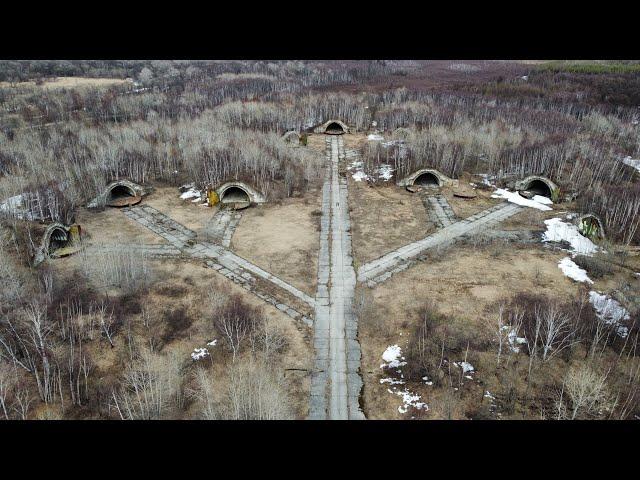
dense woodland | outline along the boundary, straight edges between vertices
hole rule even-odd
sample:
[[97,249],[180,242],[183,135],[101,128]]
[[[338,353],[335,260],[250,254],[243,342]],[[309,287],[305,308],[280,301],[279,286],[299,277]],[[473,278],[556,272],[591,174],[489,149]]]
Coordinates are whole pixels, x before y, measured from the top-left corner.
[[[145,184],[178,186],[192,181],[201,188],[234,178],[248,181],[272,200],[300,196],[321,184],[325,159],[304,148],[291,148],[280,139],[289,129],[304,133],[333,117],[360,131],[379,131],[392,138],[399,127],[409,130],[406,139],[385,143],[371,142],[361,151],[365,172],[390,163],[399,178],[427,165],[457,179],[463,172],[494,175],[499,185],[532,174],[553,178],[563,193],[577,199],[578,208],[601,215],[611,240],[626,245],[640,245],[640,185],[637,171],[620,161],[625,157],[640,158],[640,73],[635,62],[593,67],[552,64],[540,66],[502,62],[456,62],[365,61],[361,62],[236,61],[0,61],[0,88],[0,200],[25,193],[47,201],[46,220],[72,221],[75,209],[95,197],[109,181],[125,178]],[[268,367],[278,352],[288,348],[283,334],[266,324],[260,312],[236,297],[211,294],[205,301],[211,331],[221,334],[233,363],[228,388],[221,397],[214,395],[215,384],[205,369],[189,369],[162,351],[177,333],[163,330],[162,319],[145,317],[144,294],[155,281],[145,258],[131,254],[87,258],[82,279],[98,274],[120,286],[117,296],[61,281],[45,266],[33,270],[18,245],[21,219],[4,217],[0,251],[0,418],[292,418],[284,387]],[[541,298],[520,296],[499,308],[504,322],[517,320],[530,335],[555,319],[564,322],[554,338],[540,338],[529,355],[545,365],[549,349],[563,355],[576,344],[582,345],[585,357],[599,359],[631,358],[628,375],[610,376],[616,382],[579,405],[577,399],[589,378],[604,385],[602,365],[567,372],[567,394],[553,400],[558,418],[630,418],[637,410],[639,397],[638,329],[634,325],[624,341],[602,328],[580,302],[555,307]],[[424,353],[450,347],[438,312],[429,306],[412,340],[429,344],[409,351],[418,376],[435,368]],[[91,342],[112,342],[115,337],[127,347],[118,351],[121,374],[97,381]],[[55,76],[132,79],[130,83],[105,88],[51,89],[41,88]],[[139,330],[148,333],[144,345],[130,332]],[[233,334],[224,322],[238,322]]]

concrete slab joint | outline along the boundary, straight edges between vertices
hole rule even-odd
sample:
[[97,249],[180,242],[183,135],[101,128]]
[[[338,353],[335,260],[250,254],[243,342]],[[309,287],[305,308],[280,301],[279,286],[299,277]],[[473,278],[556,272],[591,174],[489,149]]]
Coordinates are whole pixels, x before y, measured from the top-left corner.
[[353,311],[356,278],[351,250],[350,221],[348,207],[347,181],[338,174],[340,159],[345,157],[342,138],[334,136],[327,138],[327,157],[329,164],[323,189],[318,278],[314,328],[315,361],[311,381],[309,419],[365,419],[359,404],[362,380],[359,374],[361,352],[357,337],[357,319]]

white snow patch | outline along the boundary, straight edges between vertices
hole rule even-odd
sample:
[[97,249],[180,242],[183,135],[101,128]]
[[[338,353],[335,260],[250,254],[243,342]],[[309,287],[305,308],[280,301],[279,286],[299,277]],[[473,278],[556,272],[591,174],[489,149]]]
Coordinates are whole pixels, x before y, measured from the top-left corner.
[[630,317],[628,311],[614,299],[596,291],[589,292],[590,300],[599,318],[606,324],[616,326],[618,335],[624,338],[628,335],[628,327],[619,324],[624,320],[628,320]]
[[560,261],[558,265],[565,275],[570,278],[578,282],[584,282],[592,284],[593,282],[588,276],[586,271],[578,266],[570,257],[565,257]]
[[493,182],[498,178],[494,175],[486,174],[478,174],[477,176],[481,177],[482,178],[482,182],[483,184],[491,187],[495,187],[495,185]]
[[629,156],[628,156],[623,159],[622,158],[622,162],[634,168],[639,171],[640,171],[640,159],[634,159]]
[[352,178],[356,181],[369,180],[369,176],[364,172],[363,167],[363,161],[353,161],[347,168],[349,171],[354,170],[356,171],[352,174]]
[[355,181],[359,181],[366,180],[369,178],[362,170],[357,170],[352,176],[352,177]]
[[392,385],[401,384],[403,384],[406,383],[402,380],[390,378],[383,378],[385,379],[381,379],[380,382],[381,384],[388,383]]
[[[387,389],[388,392],[402,397],[402,404],[398,408],[399,413],[403,414],[407,412],[410,406],[419,409],[424,409],[428,410],[427,404],[420,401],[421,396],[411,392],[407,389],[399,390],[394,385],[400,385],[406,383],[401,379],[385,378],[380,380],[381,384],[387,383],[393,386],[392,389]],[[392,345],[387,347],[382,356],[385,363],[381,364],[380,369],[391,368],[396,368],[398,373],[403,377],[401,373],[400,367],[406,365],[401,348],[397,345]],[[427,377],[424,377],[425,382]]]
[[205,348],[196,348],[191,354],[192,359],[195,361],[199,360],[203,358],[205,358],[210,355],[209,354],[208,350]]
[[547,230],[543,235],[543,242],[554,242],[567,241],[571,246],[572,252],[588,255],[595,253],[598,249],[596,245],[590,240],[580,234],[577,226],[564,222],[559,218],[554,218],[543,221],[547,226]]
[[553,201],[549,198],[544,196],[538,195],[534,195],[532,199],[535,202],[547,205],[552,205],[553,203]]
[[[371,181],[375,182],[376,178],[371,177],[364,172],[364,166],[362,161],[355,161],[349,164],[347,168],[349,171],[353,171],[352,178],[356,181]],[[375,171],[378,180],[387,181],[391,180],[393,176],[394,169],[388,164],[381,164]]]
[[382,356],[383,360],[388,363],[380,365],[380,368],[398,368],[405,365],[404,357],[402,357],[402,353],[401,348],[397,345],[388,346]]
[[463,369],[463,373],[472,372],[474,372],[474,367],[470,363],[463,361],[461,362],[454,362],[454,365],[458,367]]
[[520,349],[519,345],[526,344],[527,342],[526,338],[522,337],[518,337],[516,329],[509,325],[502,326],[502,330],[509,330],[507,337],[508,339],[509,345],[511,349],[514,353],[519,353]]
[[392,178],[394,170],[389,164],[382,164],[378,169],[378,177],[383,180],[386,181],[390,180]]
[[187,187],[188,189],[180,195],[180,198],[184,200],[191,199],[193,203],[200,201],[202,198],[202,193],[198,190],[192,185],[186,185],[182,187]]
[[[511,192],[506,189],[497,188],[490,198],[501,198],[513,203],[523,206],[529,207],[544,211],[552,210],[552,208],[548,206],[547,200],[552,203],[548,198],[535,195],[533,199],[527,199],[523,197],[516,192]],[[546,200],[539,201],[542,197]]]
[[403,405],[399,406],[398,409],[399,413],[403,414],[407,412],[410,405],[417,409],[428,409],[427,403],[418,401],[422,398],[418,395],[412,393],[405,389],[404,391],[397,391],[393,393],[402,397]]
[[209,346],[213,346],[217,345],[217,341],[219,340],[216,339],[214,339],[206,344]]
[[46,219],[36,211],[29,209],[25,202],[25,197],[28,198],[23,193],[15,196],[8,198],[2,203],[0,203],[0,213],[5,213],[19,219],[33,221]]
[[380,141],[384,140],[384,137],[382,135],[376,134],[369,134],[367,138],[370,141]]

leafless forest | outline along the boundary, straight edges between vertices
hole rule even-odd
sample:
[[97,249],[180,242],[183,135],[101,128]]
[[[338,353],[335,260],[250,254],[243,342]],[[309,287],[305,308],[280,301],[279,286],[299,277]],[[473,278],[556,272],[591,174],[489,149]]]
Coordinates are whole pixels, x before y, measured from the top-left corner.
[[[302,133],[302,141],[327,119],[339,119],[357,132],[383,132],[392,142],[366,142],[359,151],[365,174],[389,164],[398,180],[427,165],[457,180],[467,174],[487,174],[500,187],[531,174],[552,178],[578,213],[595,213],[604,221],[609,249],[597,257],[583,260],[588,272],[606,271],[616,249],[640,246],[640,172],[621,160],[640,158],[640,73],[635,62],[599,68],[493,61],[0,61],[0,203],[20,195],[28,212],[0,211],[0,419],[291,419],[305,416],[280,372],[299,347],[281,324],[266,316],[264,310],[218,280],[205,288],[196,279],[171,287],[144,250],[112,250],[93,244],[76,255],[73,267],[57,268],[46,262],[36,267],[32,260],[39,224],[75,222],[79,209],[99,195],[108,183],[122,178],[163,189],[192,183],[200,190],[232,179],[246,181],[264,194],[270,203],[303,199],[320,188],[325,174],[325,157],[309,148],[292,148],[280,138],[289,130]],[[565,419],[632,419],[640,414],[639,310],[629,309],[628,334],[623,337],[596,316],[584,290],[569,300],[522,292],[491,307],[482,337],[450,330],[448,317],[429,301],[413,312],[405,378],[418,382],[427,374],[442,391],[439,410],[452,418],[491,418],[484,406],[464,410],[442,359],[464,356],[470,350],[489,352],[505,388],[501,395],[505,417]],[[81,88],[44,88],[56,77],[131,79],[120,84]],[[219,349],[197,364],[169,346],[201,342],[216,337]],[[359,313],[367,331],[386,336],[385,329],[364,306]],[[508,348],[511,331],[530,340],[518,355]],[[161,297],[176,304],[162,312],[153,305]],[[542,378],[562,361],[561,373]]]

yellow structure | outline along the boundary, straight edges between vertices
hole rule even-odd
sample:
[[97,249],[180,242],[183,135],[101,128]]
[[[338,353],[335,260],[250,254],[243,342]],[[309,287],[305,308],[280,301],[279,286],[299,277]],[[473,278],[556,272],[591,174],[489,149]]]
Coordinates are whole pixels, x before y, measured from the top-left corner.
[[214,189],[208,187],[207,192],[207,198],[208,204],[210,207],[214,206],[220,202],[219,197],[217,193]]

